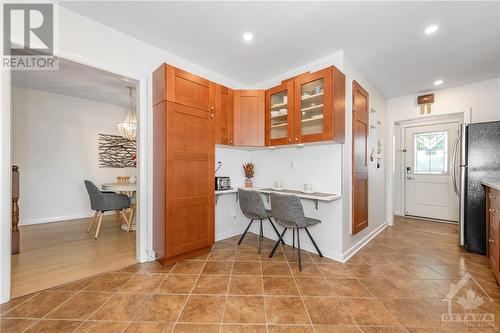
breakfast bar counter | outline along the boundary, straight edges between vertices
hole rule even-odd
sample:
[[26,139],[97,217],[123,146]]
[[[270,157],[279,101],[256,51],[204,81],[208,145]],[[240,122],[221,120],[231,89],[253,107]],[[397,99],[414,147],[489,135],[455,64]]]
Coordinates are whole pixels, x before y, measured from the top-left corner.
[[[310,200],[314,201],[315,209],[318,209],[318,202],[321,201],[329,202],[337,200],[342,198],[342,196],[338,194],[315,192],[310,193],[298,190],[282,189],[276,189],[269,187],[254,187],[250,188],[246,187],[238,187],[247,190],[254,190],[262,194],[266,197],[267,202],[269,203],[269,194],[272,192],[280,193],[284,194],[295,195],[302,199]],[[238,188],[234,188],[227,190],[221,190],[215,191],[216,201],[215,199],[216,205],[220,195],[234,193],[238,193]]]

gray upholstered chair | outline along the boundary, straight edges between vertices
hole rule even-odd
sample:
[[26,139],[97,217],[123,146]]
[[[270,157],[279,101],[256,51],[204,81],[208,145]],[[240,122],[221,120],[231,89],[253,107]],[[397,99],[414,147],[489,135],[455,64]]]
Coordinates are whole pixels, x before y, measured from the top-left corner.
[[261,238],[263,238],[263,232],[262,221],[268,219],[279,238],[280,235],[274,224],[271,219],[271,212],[268,210],[266,210],[261,196],[257,191],[251,190],[242,189],[238,189],[238,199],[240,208],[245,216],[251,220],[237,244],[240,245],[252,224],[254,220],[260,220],[260,234],[258,238],[258,248],[259,254],[261,249]]
[[293,195],[285,195],[271,192],[270,196],[271,200],[271,212],[277,223],[285,228],[274,246],[269,256],[270,259],[274,254],[287,229],[292,229],[294,232],[297,231],[297,241],[299,270],[302,271],[300,240],[299,233],[300,229],[305,229],[314,246],[320,257],[324,257],[321,252],[316,243],[309,232],[308,227],[322,222],[320,220],[306,217],[305,217],[302,204],[297,196]]
[[91,209],[96,211],[86,232],[90,232],[94,223],[98,218],[96,233],[94,238],[97,239],[98,237],[104,212],[109,211],[118,211],[127,223],[128,225],[128,230],[130,230],[130,226],[131,220],[127,219],[122,209],[130,208],[131,201],[127,195],[110,192],[101,191],[95,184],[88,180],[85,180],[84,182],[90,198]]

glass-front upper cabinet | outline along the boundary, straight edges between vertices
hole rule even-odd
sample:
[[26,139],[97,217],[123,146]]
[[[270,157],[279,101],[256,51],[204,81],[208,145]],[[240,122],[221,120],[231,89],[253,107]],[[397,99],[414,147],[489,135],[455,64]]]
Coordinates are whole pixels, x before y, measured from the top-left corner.
[[301,120],[295,122],[294,143],[309,142],[325,140],[331,138],[332,128],[332,113],[331,109],[332,95],[332,75],[333,77],[332,66],[323,70],[314,73],[302,75],[295,80],[295,101],[297,105],[296,117]]
[[288,81],[266,91],[266,146],[280,145],[292,143],[293,133],[293,114],[294,110],[293,89],[293,81]]

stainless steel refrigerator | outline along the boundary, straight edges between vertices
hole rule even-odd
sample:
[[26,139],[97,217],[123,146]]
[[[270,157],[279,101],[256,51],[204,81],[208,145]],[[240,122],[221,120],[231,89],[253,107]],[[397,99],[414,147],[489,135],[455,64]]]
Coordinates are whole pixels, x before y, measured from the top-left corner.
[[459,233],[459,243],[467,251],[480,254],[486,254],[486,218],[485,205],[486,201],[485,190],[481,183],[483,179],[500,178],[500,121],[495,122],[475,123],[461,126],[460,135],[455,145],[453,162],[458,160],[458,153],[460,157],[452,173],[455,190],[460,198]]

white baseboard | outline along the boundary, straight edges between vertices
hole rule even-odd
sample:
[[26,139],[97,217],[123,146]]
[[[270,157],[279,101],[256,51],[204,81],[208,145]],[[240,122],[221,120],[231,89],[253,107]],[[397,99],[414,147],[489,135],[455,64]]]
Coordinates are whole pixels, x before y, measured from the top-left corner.
[[215,241],[218,241],[233,237],[234,236],[239,235],[243,233],[243,230],[239,229],[233,229],[235,230],[226,231],[219,233],[215,235]]
[[389,226],[387,222],[384,222],[370,233],[346,251],[344,253],[341,260],[340,261],[345,263],[347,261],[355,254],[360,250],[371,240],[384,230],[385,228]]
[[[62,216],[45,218],[35,219],[21,219],[19,225],[22,226],[32,225],[36,224],[49,223],[58,222],[77,219],[88,218],[92,217],[95,214],[92,212],[87,213],[89,214],[81,214]],[[105,215],[110,215],[114,214],[114,211],[108,211],[110,212],[105,212]]]

